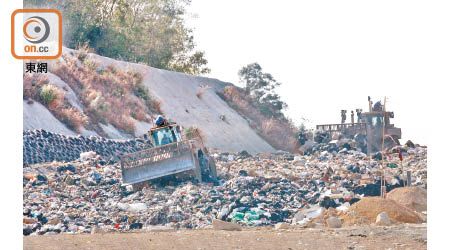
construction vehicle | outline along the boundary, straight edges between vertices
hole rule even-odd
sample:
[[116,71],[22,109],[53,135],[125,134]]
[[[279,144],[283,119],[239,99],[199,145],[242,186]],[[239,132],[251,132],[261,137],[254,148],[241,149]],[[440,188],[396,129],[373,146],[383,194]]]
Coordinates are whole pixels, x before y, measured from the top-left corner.
[[385,108],[385,104],[381,104],[380,101],[374,104],[369,95],[368,99],[369,103],[369,112],[364,112],[360,109],[356,109],[357,117],[357,122],[354,121],[352,110],[352,119],[351,123],[345,123],[346,117],[346,110],[341,110],[341,124],[331,124],[317,125],[316,129],[322,132],[328,133],[331,137],[337,133],[341,134],[345,137],[354,139],[361,145],[359,145],[366,153],[370,154],[391,148],[400,144],[399,139],[401,139],[401,129],[396,127],[391,123],[391,119],[394,118],[394,112],[388,112]]
[[164,119],[160,123],[158,118],[156,127],[151,128],[144,137],[151,140],[153,147],[143,150],[131,153],[125,154],[121,157],[122,180],[124,184],[133,184],[133,186],[137,186],[148,181],[158,178],[172,175],[177,178],[194,177],[200,182],[203,181],[214,180],[217,178],[216,167],[214,160],[209,154],[197,129],[191,129],[187,137],[183,134],[180,126],[175,123],[167,123]]

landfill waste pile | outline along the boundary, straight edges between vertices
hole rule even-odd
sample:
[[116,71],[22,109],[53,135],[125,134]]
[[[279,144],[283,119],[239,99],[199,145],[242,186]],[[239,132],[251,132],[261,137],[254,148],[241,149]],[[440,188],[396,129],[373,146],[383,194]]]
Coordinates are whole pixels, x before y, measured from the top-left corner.
[[345,138],[338,139],[337,140],[338,136],[334,139],[328,137],[327,133],[319,133],[315,136],[314,141],[310,139],[305,141],[300,148],[300,150],[303,154],[308,155],[315,154],[313,153],[326,151],[329,152],[344,152],[348,150],[355,150],[362,151],[363,147],[362,148],[363,144],[357,141],[357,138],[353,139]]
[[[411,185],[426,188],[427,149],[422,147],[411,148],[404,146],[403,162],[394,156],[387,160],[382,170],[382,162],[355,150],[317,152],[310,155],[295,155],[283,152],[272,154],[265,153],[252,156],[246,152],[232,153],[209,150],[216,161],[218,180],[212,183],[199,183],[193,179],[182,181],[166,178],[152,181],[139,190],[134,190],[132,185],[122,185],[120,164],[113,160],[107,162],[100,152],[83,152],[75,161],[43,163],[28,166],[23,168],[23,235],[36,235],[64,233],[92,233],[136,230],[187,229],[209,228],[213,226],[213,221],[220,220],[237,224],[243,227],[262,226],[276,226],[281,229],[293,225],[308,227],[316,226],[341,227],[340,219],[348,211],[357,214],[350,208],[368,196],[376,196],[380,194],[380,177],[385,175],[388,191],[404,185],[400,171],[411,171]],[[370,223],[372,219],[357,213],[361,223]]]
[[[298,148],[300,153],[306,155],[310,155],[314,154],[318,152],[320,153],[324,151],[330,152],[337,152],[341,153],[345,152],[349,150],[354,150],[366,153],[367,149],[367,138],[361,134],[357,134],[353,136],[346,136],[342,133],[336,132],[332,135],[325,131],[316,131],[312,139],[308,139],[306,133],[299,133],[299,141],[301,142],[301,146]],[[405,146],[398,145],[388,149],[387,151],[391,153],[394,152],[406,152],[408,148],[414,148],[416,147],[421,148],[420,144],[415,144],[409,140],[405,144]],[[372,156],[376,159],[381,159],[381,155],[382,154],[378,153]]]
[[92,136],[88,137],[80,136],[70,136],[49,132],[41,129],[39,130],[23,130],[23,161],[24,165],[44,162],[59,161],[72,161],[77,159],[80,157],[80,153],[93,151],[101,155],[105,160],[111,158],[118,158],[121,154],[126,153],[135,152],[150,147],[151,143],[150,141],[139,138],[124,140],[115,140]]

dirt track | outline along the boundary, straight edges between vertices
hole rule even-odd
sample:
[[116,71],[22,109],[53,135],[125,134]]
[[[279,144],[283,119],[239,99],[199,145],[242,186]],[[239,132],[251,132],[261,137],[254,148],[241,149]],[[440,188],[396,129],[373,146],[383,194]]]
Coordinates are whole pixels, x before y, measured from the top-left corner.
[[28,236],[23,238],[24,249],[106,249],[110,250],[115,249],[427,249],[427,228],[425,224],[418,225],[406,224],[392,227],[384,227],[368,226],[353,228],[331,229],[293,229],[276,231],[272,228],[264,228],[248,230],[237,232],[206,230],[187,230],[181,231],[159,232],[119,233],[96,234],[92,235],[88,234],[41,236]]

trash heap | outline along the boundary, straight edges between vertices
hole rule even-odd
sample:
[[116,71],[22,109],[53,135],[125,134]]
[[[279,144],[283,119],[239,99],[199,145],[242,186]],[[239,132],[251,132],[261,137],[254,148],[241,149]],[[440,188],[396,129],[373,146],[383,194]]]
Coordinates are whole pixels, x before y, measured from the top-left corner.
[[299,136],[301,145],[299,150],[302,154],[309,155],[319,152],[327,151],[330,152],[344,152],[347,150],[355,150],[365,152],[366,154],[367,140],[363,134],[357,134],[352,137],[347,137],[342,134],[337,132],[332,135],[325,131],[315,131],[315,134],[312,139],[308,139],[308,135],[304,133],[300,133]]
[[380,178],[383,173],[386,177],[388,191],[403,184],[399,172],[401,168],[412,171],[412,185],[426,187],[426,148],[408,148],[404,154],[402,165],[394,156],[388,163],[396,163],[397,167],[385,167],[381,170],[381,161],[376,160],[360,152],[352,150],[337,153],[323,152],[301,156],[280,152],[276,154],[260,154],[252,156],[246,152],[235,153],[213,152],[219,177],[215,183],[198,183],[194,180],[177,181],[167,178],[152,182],[140,190],[133,190],[132,185],[122,185],[120,165],[113,161],[106,162],[103,157],[93,152],[83,153],[81,159],[70,162],[56,162],[32,165],[24,168],[23,219],[23,235],[69,233],[91,233],[115,231],[125,231],[139,229],[150,230],[154,228],[177,229],[194,229],[211,227],[213,219],[234,222],[243,226],[253,226],[274,225],[278,223],[303,224],[331,209],[344,212],[354,203],[366,196],[380,195]]
[[147,148],[151,145],[152,142],[139,138],[124,140],[115,140],[92,136],[88,137],[80,136],[70,136],[54,133],[40,129],[38,130],[23,130],[23,159],[24,165],[44,162],[59,161],[72,161],[78,159],[81,152],[94,151],[100,154],[105,159],[117,157],[124,153],[135,152]]

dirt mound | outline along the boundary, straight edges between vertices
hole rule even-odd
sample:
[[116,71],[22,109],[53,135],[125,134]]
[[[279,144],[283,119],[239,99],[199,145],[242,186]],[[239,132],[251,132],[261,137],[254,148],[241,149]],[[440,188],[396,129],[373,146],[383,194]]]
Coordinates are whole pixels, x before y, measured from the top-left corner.
[[365,217],[361,215],[355,211],[348,211],[347,213],[343,213],[339,218],[342,222],[342,226],[345,227],[357,225],[365,225],[370,224],[370,221]]
[[402,188],[397,188],[391,191],[387,194],[387,198],[396,201],[398,203],[418,212],[427,211],[427,190],[420,187],[400,187]]
[[383,199],[379,197],[366,197],[353,204],[349,209],[347,213],[349,214],[356,213],[365,217],[371,222],[375,222],[377,215],[383,211],[387,213],[390,219],[400,222],[409,223],[421,223],[422,221],[418,214],[411,209],[402,205],[395,201],[390,199]]

